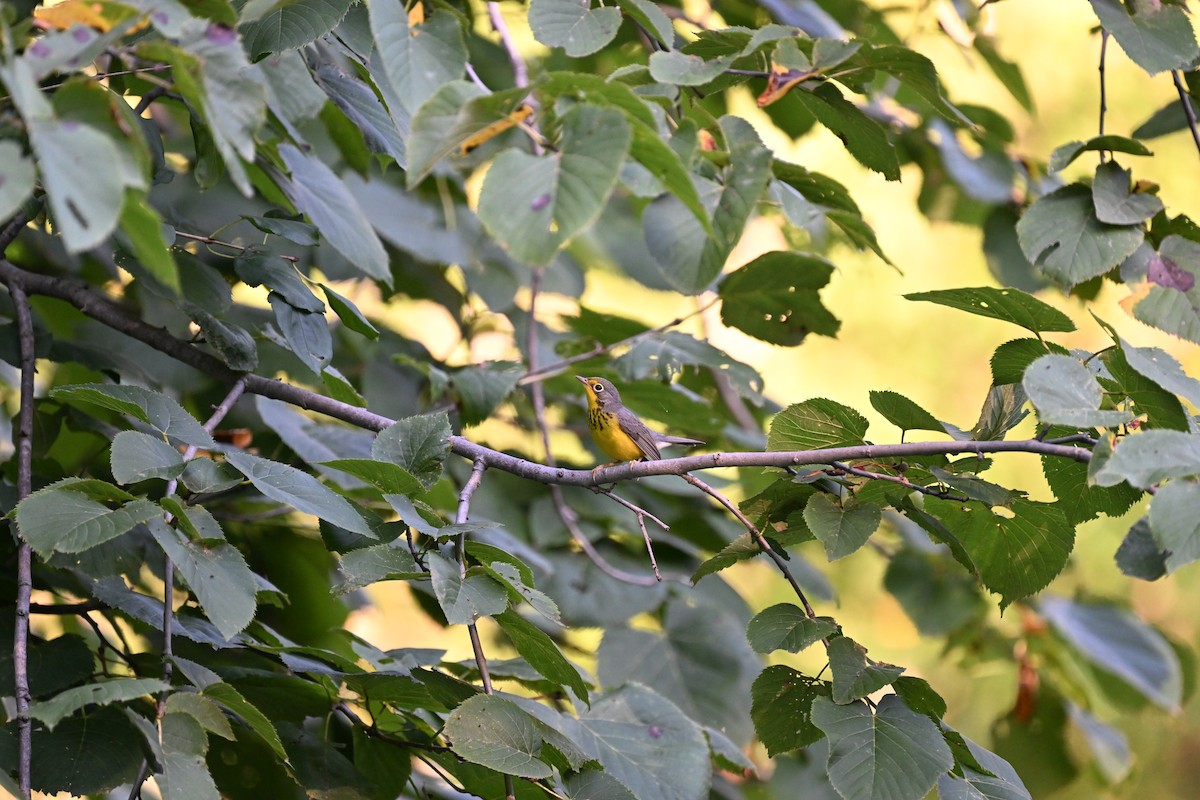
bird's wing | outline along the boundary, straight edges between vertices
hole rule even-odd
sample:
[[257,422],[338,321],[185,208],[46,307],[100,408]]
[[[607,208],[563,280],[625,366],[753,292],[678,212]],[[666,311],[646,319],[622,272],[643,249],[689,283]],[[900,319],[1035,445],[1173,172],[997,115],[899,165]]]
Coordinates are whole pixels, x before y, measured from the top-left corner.
[[623,406],[617,413],[617,420],[620,427],[634,442],[646,458],[652,460],[657,460],[662,457],[655,440],[655,435],[634,413]]

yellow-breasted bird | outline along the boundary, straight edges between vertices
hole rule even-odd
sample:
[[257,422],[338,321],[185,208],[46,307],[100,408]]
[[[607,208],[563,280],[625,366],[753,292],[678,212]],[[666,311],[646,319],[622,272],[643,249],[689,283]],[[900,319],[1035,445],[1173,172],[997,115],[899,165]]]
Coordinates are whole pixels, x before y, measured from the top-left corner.
[[588,400],[587,418],[589,430],[598,446],[610,457],[619,462],[643,459],[656,460],[661,458],[659,444],[681,444],[700,445],[705,443],[698,440],[665,435],[650,429],[632,411],[625,407],[615,386],[605,378],[575,376],[583,384]]

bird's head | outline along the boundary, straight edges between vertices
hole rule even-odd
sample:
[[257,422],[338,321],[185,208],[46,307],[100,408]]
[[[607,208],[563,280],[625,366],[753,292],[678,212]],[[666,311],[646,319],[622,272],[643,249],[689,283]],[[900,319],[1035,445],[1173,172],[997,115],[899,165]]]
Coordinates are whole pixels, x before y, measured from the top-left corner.
[[589,407],[598,407],[602,409],[608,406],[619,404],[620,400],[619,392],[611,382],[604,378],[575,376],[583,385],[588,398]]

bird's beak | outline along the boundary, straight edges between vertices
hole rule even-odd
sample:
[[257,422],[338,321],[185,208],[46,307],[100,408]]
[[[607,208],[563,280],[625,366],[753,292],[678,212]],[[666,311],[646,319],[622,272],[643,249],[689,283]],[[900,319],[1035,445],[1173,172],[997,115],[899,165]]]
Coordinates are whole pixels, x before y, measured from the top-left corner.
[[588,379],[586,377],[575,375],[577,376],[574,376],[577,380],[586,385],[588,383]]

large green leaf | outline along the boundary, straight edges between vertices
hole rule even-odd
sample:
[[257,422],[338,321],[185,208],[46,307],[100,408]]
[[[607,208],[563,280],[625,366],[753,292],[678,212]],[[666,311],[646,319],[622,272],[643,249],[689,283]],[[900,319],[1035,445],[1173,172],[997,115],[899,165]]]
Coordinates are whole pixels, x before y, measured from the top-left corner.
[[432,580],[432,586],[438,602],[449,624],[473,624],[481,617],[501,614],[508,608],[508,595],[505,587],[477,568],[465,576],[461,574],[459,565],[436,552],[432,552],[426,557]]
[[160,438],[136,431],[122,431],[113,438],[110,460],[113,477],[118,483],[127,484],[151,478],[170,479],[178,477],[184,472],[185,464],[179,451]]
[[359,128],[369,149],[373,152],[390,156],[403,168],[406,163],[406,150],[402,131],[377,97],[374,89],[362,80],[346,74],[335,65],[323,64],[316,70],[315,77],[317,83],[340,110]]
[[728,275],[720,282],[719,291],[722,322],[772,344],[788,346],[798,345],[810,332],[822,335],[835,336],[841,324],[820,302],[819,292],[828,282],[833,272],[833,265],[823,259],[799,253],[779,251],[767,253]]
[[812,708],[812,722],[827,734],[830,742],[828,767],[830,780],[843,797],[859,800],[921,800],[933,786],[939,775],[949,771],[954,764],[954,758],[937,725],[926,716],[910,711],[896,695],[888,695],[879,702],[874,713],[862,700],[843,706],[823,697],[815,698]]
[[865,647],[845,636],[838,636],[830,639],[827,647],[832,681],[832,698],[835,703],[844,704],[863,698],[893,683],[901,674],[904,668],[867,659]]
[[13,140],[0,141],[0,219],[8,219],[12,217],[33,191],[35,182],[35,169],[33,161],[25,157],[20,146]]
[[786,407],[772,421],[768,439],[768,450],[776,451],[805,450],[858,445],[863,443],[869,423],[860,413],[853,409],[824,398],[816,398]]
[[1098,667],[1119,677],[1150,700],[1168,711],[1178,711],[1183,698],[1184,677],[1178,656],[1167,639],[1156,630],[1129,612],[1113,606],[1079,602],[1059,597],[1046,597],[1041,602],[1040,611],[1062,636]]
[[561,146],[554,154],[539,157],[517,150],[507,150],[496,159],[489,170],[480,193],[478,212],[481,221],[515,258],[537,264],[546,263],[563,246],[592,223],[600,214],[618,179],[621,166],[629,152],[632,136],[629,124],[617,110],[582,105],[575,107],[563,117]]
[[1098,166],[1092,189],[1096,218],[1103,223],[1121,225],[1137,224],[1148,220],[1164,209],[1163,203],[1155,194],[1131,191],[1131,172],[1121,167],[1113,160]]
[[227,462],[243,473],[263,495],[278,502],[288,505],[304,513],[311,514],[349,531],[371,538],[376,538],[366,521],[353,504],[321,483],[312,475],[285,464],[231,449],[226,454]]
[[792,91],[789,96],[794,98],[822,124],[835,134],[843,143],[852,156],[864,166],[883,175],[888,181],[900,180],[900,169],[895,147],[889,140],[884,128],[843,96],[840,90],[830,83],[823,83],[811,91],[800,89]]
[[354,550],[338,556],[339,569],[345,579],[333,587],[334,594],[345,594],[365,587],[373,583],[384,580],[412,580],[426,577],[427,573],[419,567],[406,547],[396,543],[387,543]]
[[653,52],[649,58],[649,66],[651,77],[662,83],[684,86],[701,86],[709,83],[724,73],[732,64],[735,59],[731,56],[707,60],[698,55],[686,53],[676,50],[668,50]]
[[1127,423],[1133,416],[1132,412],[1099,409],[1104,393],[1096,379],[1080,361],[1074,357],[1052,353],[1042,356],[1029,365],[1025,372],[1022,385],[1035,407],[1042,422],[1069,426],[1088,427],[1096,426],[1113,427]]
[[73,491],[70,485],[60,488],[53,485],[27,496],[16,508],[16,518],[22,537],[43,558],[48,558],[52,552],[79,553],[122,535],[134,527],[162,513],[156,505],[141,499],[134,499],[114,509],[78,491]]
[[881,519],[881,508],[873,503],[848,500],[840,504],[827,494],[817,493],[810,498],[803,512],[804,521],[811,532],[824,545],[828,559],[832,561],[848,556],[863,546],[879,526]]
[[1130,367],[1162,388],[1183,398],[1194,406],[1200,407],[1200,381],[1185,373],[1179,362],[1167,352],[1157,348],[1138,348],[1121,339],[1120,346]]
[[752,690],[752,715],[757,735],[771,757],[812,744],[824,736],[823,732],[813,724],[811,714],[813,703],[818,696],[829,697],[830,690],[828,685],[784,665],[767,666],[755,681]]
[[1120,152],[1140,156],[1149,156],[1154,154],[1145,145],[1135,139],[1117,135],[1107,134],[1095,136],[1085,141],[1072,141],[1055,148],[1048,161],[1048,169],[1052,172],[1060,172],[1086,152]]
[[321,160],[290,145],[280,145],[279,152],[291,176],[285,187],[292,202],[321,232],[330,245],[340,253],[356,268],[369,277],[387,283],[391,280],[388,258],[380,240],[353,196],[338,176]]
[[295,0],[292,2],[277,4],[275,8],[257,20],[242,27],[245,50],[256,60],[264,55],[299,49],[314,42],[334,29],[342,21],[354,0]]
[[161,679],[117,678],[111,680],[79,686],[62,692],[50,699],[33,703],[30,707],[30,716],[44,723],[51,731],[66,717],[87,706],[121,703],[165,690],[169,687]]
[[569,687],[576,696],[586,702],[588,698],[587,687],[576,668],[571,665],[550,636],[515,612],[510,609],[493,616],[494,620],[509,638],[520,655],[545,678],[561,686]]
[[413,476],[427,489],[439,480],[442,474],[444,461],[449,452],[451,431],[448,417],[444,413],[413,416],[402,419],[380,432],[372,445],[372,457],[377,460],[397,465]]
[[705,290],[720,273],[729,254],[740,238],[747,220],[770,180],[771,152],[763,144],[749,123],[738,117],[727,116],[720,120],[721,131],[727,143],[729,164],[725,171],[723,187],[711,183],[700,191],[700,197],[706,208],[712,203],[712,236],[708,235],[693,211],[679,199],[669,195],[657,199],[644,211],[643,220],[646,243],[667,283],[682,292],[693,294]]
[[614,38],[621,23],[621,11],[613,7],[591,8],[590,0],[530,0],[528,16],[529,25],[535,38],[541,43],[550,47],[562,47],[569,56],[577,58],[589,55],[604,47]]
[[1200,54],[1191,23],[1184,8],[1170,3],[1131,3],[1129,7],[1117,0],[1089,0],[1102,25],[1117,41],[1133,61],[1151,74],[1168,70],[1189,68]]
[[916,301],[927,301],[957,309],[981,316],[1011,322],[1035,333],[1052,332],[1072,332],[1077,328],[1067,315],[1023,291],[1009,288],[975,287],[912,293],[904,295],[905,299]]
[[844,65],[848,67],[877,70],[891,76],[918,95],[932,107],[936,112],[952,122],[961,124],[967,120],[960,110],[949,102],[942,90],[942,86],[933,63],[927,57],[908,48],[898,45],[859,47]]
[[605,772],[616,778],[639,800],[699,800],[707,795],[711,774],[708,744],[700,728],[667,699],[650,689],[636,684],[631,684],[594,700],[591,708],[577,719],[563,718],[562,730],[602,764]]
[[1174,480],[1161,487],[1154,497],[1151,506],[1149,520],[1154,539],[1162,551],[1167,553],[1165,564],[1169,574],[1179,568],[1200,558],[1200,519],[1196,512],[1200,505],[1200,485],[1189,481]]
[[925,509],[943,523],[961,542],[987,588],[1001,596],[1001,607],[1044,588],[1065,566],[1074,545],[1074,531],[1061,510],[1054,505],[1015,498],[1002,516],[978,501],[963,503],[926,497]]
[[466,67],[467,51],[458,19],[451,12],[441,11],[433,14],[422,25],[412,26],[402,3],[368,3],[370,26],[384,69],[385,75],[396,95],[409,113],[413,114],[444,84],[462,77]]
[[450,742],[455,753],[470,761],[510,775],[530,779],[546,778],[554,774],[549,762],[557,760],[555,754],[548,751],[543,755],[543,748],[561,736],[544,724],[531,716],[509,699],[488,695],[475,695],[457,707],[447,718],[443,732]]
[[414,187],[424,179],[438,162],[460,148],[472,137],[509,118],[528,97],[529,89],[522,87],[486,94],[475,84],[463,81],[451,81],[442,85],[414,114],[408,144],[408,187]]
[[175,400],[161,393],[131,385],[93,384],[79,384],[57,388],[52,391],[52,396],[58,399],[83,402],[129,415],[150,426],[167,436],[183,443],[205,449],[218,449],[216,442],[197,420],[193,417]]
[[1143,432],[1123,438],[1110,457],[1092,472],[1092,478],[1099,486],[1113,486],[1125,480],[1137,488],[1148,488],[1168,478],[1192,476],[1200,474],[1200,436],[1171,430],[1148,430]]
[[1072,184],[1039,198],[1023,215],[1016,228],[1021,246],[1028,259],[1058,281],[1071,286],[1107,272],[1133,253],[1145,238],[1140,227],[1106,225],[1096,218],[1091,192],[1087,187]]
[[35,726],[33,738],[33,752],[38,753],[71,753],[71,758],[33,758],[30,783],[39,791],[49,793],[66,792],[74,796],[107,794],[123,784],[127,787],[135,780],[144,758],[139,735],[121,708],[103,707],[87,713],[68,717],[50,732]]
[[252,621],[256,608],[257,579],[236,547],[227,542],[208,539],[193,542],[182,539],[177,531],[166,523],[160,516],[149,522],[150,532],[173,563],[180,576],[195,596],[208,618],[227,639],[231,639]]
[[746,634],[751,645],[756,652],[765,653],[781,650],[797,653],[837,631],[837,623],[832,617],[821,617],[811,618],[800,608],[791,604],[781,603],[767,608],[755,615],[748,624]]
[[873,390],[868,393],[872,407],[888,421],[905,431],[918,430],[945,432],[945,427],[931,414],[912,400],[896,392],[885,390],[878,391]]

